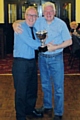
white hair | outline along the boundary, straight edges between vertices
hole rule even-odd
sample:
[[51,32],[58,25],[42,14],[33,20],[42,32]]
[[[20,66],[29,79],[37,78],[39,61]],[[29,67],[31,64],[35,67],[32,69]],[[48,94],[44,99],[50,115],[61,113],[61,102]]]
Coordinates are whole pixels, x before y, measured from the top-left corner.
[[28,13],[28,11],[32,9],[35,10],[35,11],[38,15],[36,8],[33,6],[29,6],[28,9],[27,7],[25,12]]
[[42,6],[42,10],[44,13],[44,8],[48,6],[52,6],[54,11],[56,11],[56,9],[54,3],[50,2],[45,2]]

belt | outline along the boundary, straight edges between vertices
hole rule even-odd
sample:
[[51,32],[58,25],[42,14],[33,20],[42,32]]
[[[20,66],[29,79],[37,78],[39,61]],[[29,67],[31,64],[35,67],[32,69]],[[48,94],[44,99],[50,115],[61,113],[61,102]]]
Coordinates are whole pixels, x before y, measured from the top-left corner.
[[14,57],[14,60],[21,60],[19,61],[23,60],[32,61],[36,59],[34,58],[28,59],[26,58]]
[[39,53],[39,55],[40,55],[47,58],[51,58],[56,56],[62,54],[62,52],[54,54],[47,54]]

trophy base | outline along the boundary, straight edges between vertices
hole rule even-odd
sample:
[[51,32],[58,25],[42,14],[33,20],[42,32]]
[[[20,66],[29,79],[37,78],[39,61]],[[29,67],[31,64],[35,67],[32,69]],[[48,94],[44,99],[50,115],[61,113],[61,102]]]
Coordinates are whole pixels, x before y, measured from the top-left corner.
[[48,50],[47,46],[43,47],[39,47],[39,52],[44,52],[48,51]]

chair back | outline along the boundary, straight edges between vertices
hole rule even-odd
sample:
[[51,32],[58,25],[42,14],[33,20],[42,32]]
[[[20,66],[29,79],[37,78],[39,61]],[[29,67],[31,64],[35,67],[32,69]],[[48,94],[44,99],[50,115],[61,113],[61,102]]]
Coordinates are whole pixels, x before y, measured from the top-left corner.
[[78,50],[80,49],[80,38],[74,35],[72,35],[72,39],[73,43],[71,47],[71,51],[73,54]]

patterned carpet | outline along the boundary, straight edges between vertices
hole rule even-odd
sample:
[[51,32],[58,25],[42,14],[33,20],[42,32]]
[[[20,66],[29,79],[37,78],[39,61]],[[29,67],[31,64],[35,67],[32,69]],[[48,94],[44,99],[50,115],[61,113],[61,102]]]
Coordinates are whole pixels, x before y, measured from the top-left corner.
[[12,68],[13,57],[12,54],[8,54],[8,56],[7,54],[5,59],[0,59],[0,74],[11,74]]
[[[12,54],[8,54],[5,59],[0,59],[0,74],[11,74],[12,68],[13,57]],[[69,58],[69,53],[64,53],[64,64],[65,74],[80,74],[79,67],[79,61],[76,59],[72,69],[70,68],[68,60]]]

